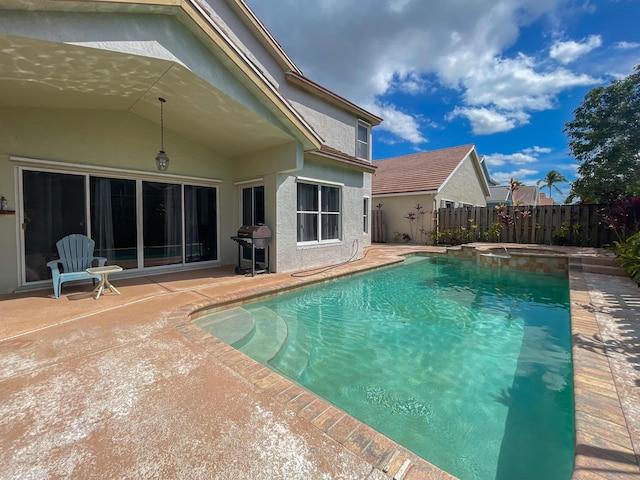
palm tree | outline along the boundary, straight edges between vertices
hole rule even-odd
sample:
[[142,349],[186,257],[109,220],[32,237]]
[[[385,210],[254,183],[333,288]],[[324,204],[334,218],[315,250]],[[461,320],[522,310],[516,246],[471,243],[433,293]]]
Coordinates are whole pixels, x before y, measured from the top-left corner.
[[562,195],[562,191],[555,184],[562,183],[569,183],[566,177],[556,170],[550,170],[543,179],[538,180],[537,183],[538,187],[542,182],[544,185],[544,187],[549,189],[549,197],[553,196],[552,195],[552,189],[555,189],[555,191]]

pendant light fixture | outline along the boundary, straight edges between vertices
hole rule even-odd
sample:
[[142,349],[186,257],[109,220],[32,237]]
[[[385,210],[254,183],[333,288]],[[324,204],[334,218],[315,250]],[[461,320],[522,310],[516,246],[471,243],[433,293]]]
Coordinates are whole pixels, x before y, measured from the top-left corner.
[[160,101],[161,139],[161,148],[155,158],[158,171],[165,171],[168,169],[170,160],[164,150],[164,123],[163,106],[166,101],[164,98],[160,97],[157,99]]

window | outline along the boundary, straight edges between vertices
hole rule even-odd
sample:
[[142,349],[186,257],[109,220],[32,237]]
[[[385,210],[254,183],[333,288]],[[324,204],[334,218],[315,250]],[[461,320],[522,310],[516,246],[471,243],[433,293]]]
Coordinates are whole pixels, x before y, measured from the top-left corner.
[[369,160],[370,158],[370,147],[369,140],[370,126],[362,122],[358,122],[357,129],[356,154],[358,158]]
[[340,239],[341,213],[340,187],[303,183],[297,183],[297,242],[320,242]]
[[365,197],[363,199],[363,231],[366,235],[369,231],[369,198]]

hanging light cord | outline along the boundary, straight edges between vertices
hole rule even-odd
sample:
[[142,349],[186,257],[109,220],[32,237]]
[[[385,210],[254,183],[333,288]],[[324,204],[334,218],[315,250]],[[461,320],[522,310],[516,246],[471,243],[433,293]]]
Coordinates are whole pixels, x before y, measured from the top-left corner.
[[163,105],[166,101],[164,98],[160,97],[158,98],[161,103],[161,151],[164,152],[164,122],[163,109]]

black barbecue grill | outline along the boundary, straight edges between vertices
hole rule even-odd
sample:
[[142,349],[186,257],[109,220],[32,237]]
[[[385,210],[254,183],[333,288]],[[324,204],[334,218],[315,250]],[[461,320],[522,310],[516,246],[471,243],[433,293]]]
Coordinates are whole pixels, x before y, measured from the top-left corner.
[[[269,227],[265,225],[242,225],[238,231],[236,236],[230,238],[238,243],[238,263],[235,270],[237,274],[244,274],[250,271],[254,277],[256,273],[269,273],[269,246],[271,242],[272,233]],[[247,248],[251,250],[251,269],[242,269],[242,252],[243,248]],[[265,251],[266,255],[264,264],[264,268],[260,268],[256,269],[256,249],[261,249]]]

